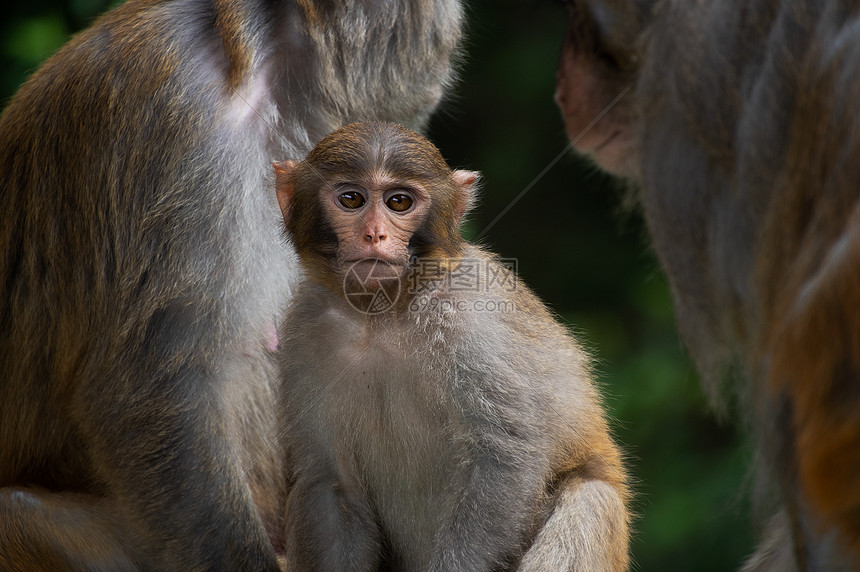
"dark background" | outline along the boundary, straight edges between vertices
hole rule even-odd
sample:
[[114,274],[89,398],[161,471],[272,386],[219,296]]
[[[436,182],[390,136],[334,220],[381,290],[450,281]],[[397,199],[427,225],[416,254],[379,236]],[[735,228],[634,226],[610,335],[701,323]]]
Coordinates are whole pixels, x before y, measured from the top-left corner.
[[[559,114],[552,100],[556,65],[566,22],[562,7],[550,2],[503,0],[471,0],[468,4],[468,33],[458,87],[431,123],[429,133],[451,165],[483,172],[482,201],[468,223],[467,233],[504,257],[518,259],[519,274],[596,354],[598,374],[613,421],[613,431],[625,450],[636,493],[633,556],[638,570],[733,570],[751,550],[749,451],[730,423],[719,423],[708,408],[696,374],[677,337],[667,284],[648,245],[642,218],[637,211],[622,208],[624,188],[569,151]],[[0,8],[0,96],[4,105],[25,77],[69,37],[107,7],[106,0],[31,0]],[[530,184],[531,188],[495,223],[491,224]]]

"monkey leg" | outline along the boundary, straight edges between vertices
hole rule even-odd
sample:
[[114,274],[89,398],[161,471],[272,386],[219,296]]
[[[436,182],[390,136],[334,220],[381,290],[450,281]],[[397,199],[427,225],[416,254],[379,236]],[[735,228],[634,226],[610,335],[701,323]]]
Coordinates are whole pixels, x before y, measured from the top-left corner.
[[[31,439],[51,455],[25,460],[29,471],[50,483],[52,493],[43,489],[16,487],[29,479],[11,471],[0,491],[0,570],[114,570],[133,569],[162,570],[278,570],[275,552],[254,499],[255,489],[265,502],[270,487],[264,486],[267,470],[243,461],[241,449],[260,444],[237,433],[243,411],[254,412],[254,406],[231,405],[231,401],[246,401],[221,390],[227,382],[192,372],[173,376],[142,376],[132,367],[125,379],[118,374],[115,383],[85,384],[67,403],[70,413],[79,423],[51,427],[51,432],[75,432],[85,437],[56,445]],[[71,443],[87,452],[83,462],[67,447]],[[64,489],[68,475],[74,475],[74,485]],[[16,458],[9,456],[14,470]]]
[[521,561],[519,572],[562,571],[574,571],[591,572],[625,570],[628,564],[627,547],[627,512],[619,492],[605,481],[584,479],[578,476],[568,476],[559,486],[551,513]]
[[134,549],[135,543],[127,525],[118,521],[118,511],[106,500],[91,495],[71,493],[53,493],[38,488],[0,488],[0,570],[13,570],[19,572],[57,570],[121,571],[138,569],[141,564]]
[[373,515],[373,509],[362,495],[333,480],[316,479],[312,482],[300,479],[290,491],[287,503],[286,544],[286,569],[291,571],[308,570],[332,571],[340,570],[356,572],[377,570],[380,566],[381,546],[381,537]]

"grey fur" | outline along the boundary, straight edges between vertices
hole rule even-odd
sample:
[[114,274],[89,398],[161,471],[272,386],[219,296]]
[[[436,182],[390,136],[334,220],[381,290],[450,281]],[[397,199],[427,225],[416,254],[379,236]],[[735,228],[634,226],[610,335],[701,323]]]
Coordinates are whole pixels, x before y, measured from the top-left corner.
[[285,444],[291,472],[288,518],[288,559],[297,569],[340,570],[495,570],[516,568],[522,557],[522,570],[620,570],[627,565],[627,513],[624,506],[626,491],[617,449],[610,440],[585,353],[521,282],[513,293],[485,278],[503,270],[484,252],[469,246],[463,259],[487,266],[481,283],[470,292],[427,291],[429,303],[457,299],[458,308],[474,308],[477,301],[513,302],[507,312],[435,311],[417,301],[410,312],[369,316],[356,312],[341,295],[311,282],[300,285],[282,331],[284,342],[296,351],[282,353],[282,369],[287,377],[284,389]]
[[[450,61],[458,41],[461,13],[457,0],[388,2],[383,13],[366,2],[302,2],[315,10],[315,21],[294,2],[173,0],[157,3],[129,0],[73,39],[22,87],[0,118],[0,504],[0,569],[74,567],[103,551],[147,569],[277,569],[271,543],[280,544],[281,461],[271,397],[276,379],[266,331],[280,319],[299,271],[292,250],[283,243],[271,178],[272,160],[303,156],[319,138],[347,121],[375,117],[422,127],[450,79]],[[379,38],[392,38],[397,44],[380,48]]]

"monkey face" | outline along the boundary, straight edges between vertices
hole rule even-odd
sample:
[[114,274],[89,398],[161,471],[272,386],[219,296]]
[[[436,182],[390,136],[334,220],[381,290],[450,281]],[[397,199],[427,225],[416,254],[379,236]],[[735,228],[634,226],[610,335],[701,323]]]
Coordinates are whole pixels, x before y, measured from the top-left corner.
[[372,264],[381,260],[391,265],[405,269],[409,261],[409,241],[423,219],[430,202],[429,196],[418,185],[408,185],[381,175],[367,181],[345,182],[323,187],[320,192],[320,201],[338,241],[338,260],[340,268],[346,268],[358,263]]
[[578,0],[566,3],[568,11],[568,28],[558,68],[555,100],[561,112],[568,136],[577,150],[591,157],[607,171],[624,175],[629,174],[630,160],[635,154],[635,135],[632,127],[633,97],[632,88],[638,64],[638,57],[633,48],[646,2],[630,0]]
[[413,259],[457,257],[465,245],[457,226],[471,204],[473,187],[479,177],[476,172],[450,169],[434,145],[421,136],[397,124],[370,122],[348,124],[322,139],[304,161],[289,160],[274,164],[276,176],[276,190],[287,230],[309,276],[333,290],[340,291],[346,277],[356,272],[362,276],[376,275],[371,269],[385,268],[386,277],[407,273]]

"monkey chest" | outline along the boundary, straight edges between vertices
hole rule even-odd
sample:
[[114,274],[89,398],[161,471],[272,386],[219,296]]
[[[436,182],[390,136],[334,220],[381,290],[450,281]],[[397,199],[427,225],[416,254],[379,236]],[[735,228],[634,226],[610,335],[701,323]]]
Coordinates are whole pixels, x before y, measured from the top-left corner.
[[342,452],[337,457],[338,473],[355,475],[385,523],[392,544],[412,547],[410,551],[434,538],[446,504],[445,498],[454,482],[458,456],[458,442],[452,438],[452,428],[456,423],[452,405],[438,390],[442,383],[436,377],[440,372],[393,366],[390,361],[386,368],[358,367],[344,384],[336,410],[348,410],[351,414],[339,416],[334,434],[335,449]]
[[415,474],[435,470],[440,461],[451,454],[453,443],[447,433],[452,421],[451,404],[438,392],[431,374],[394,367],[389,362],[387,367],[379,368],[358,366],[345,382],[338,398],[338,406],[328,413],[349,411],[350,415],[341,415],[335,424],[339,429],[334,436],[337,441],[349,446],[360,469],[373,481],[378,467],[387,467],[386,473],[403,471],[405,479],[415,482]]

